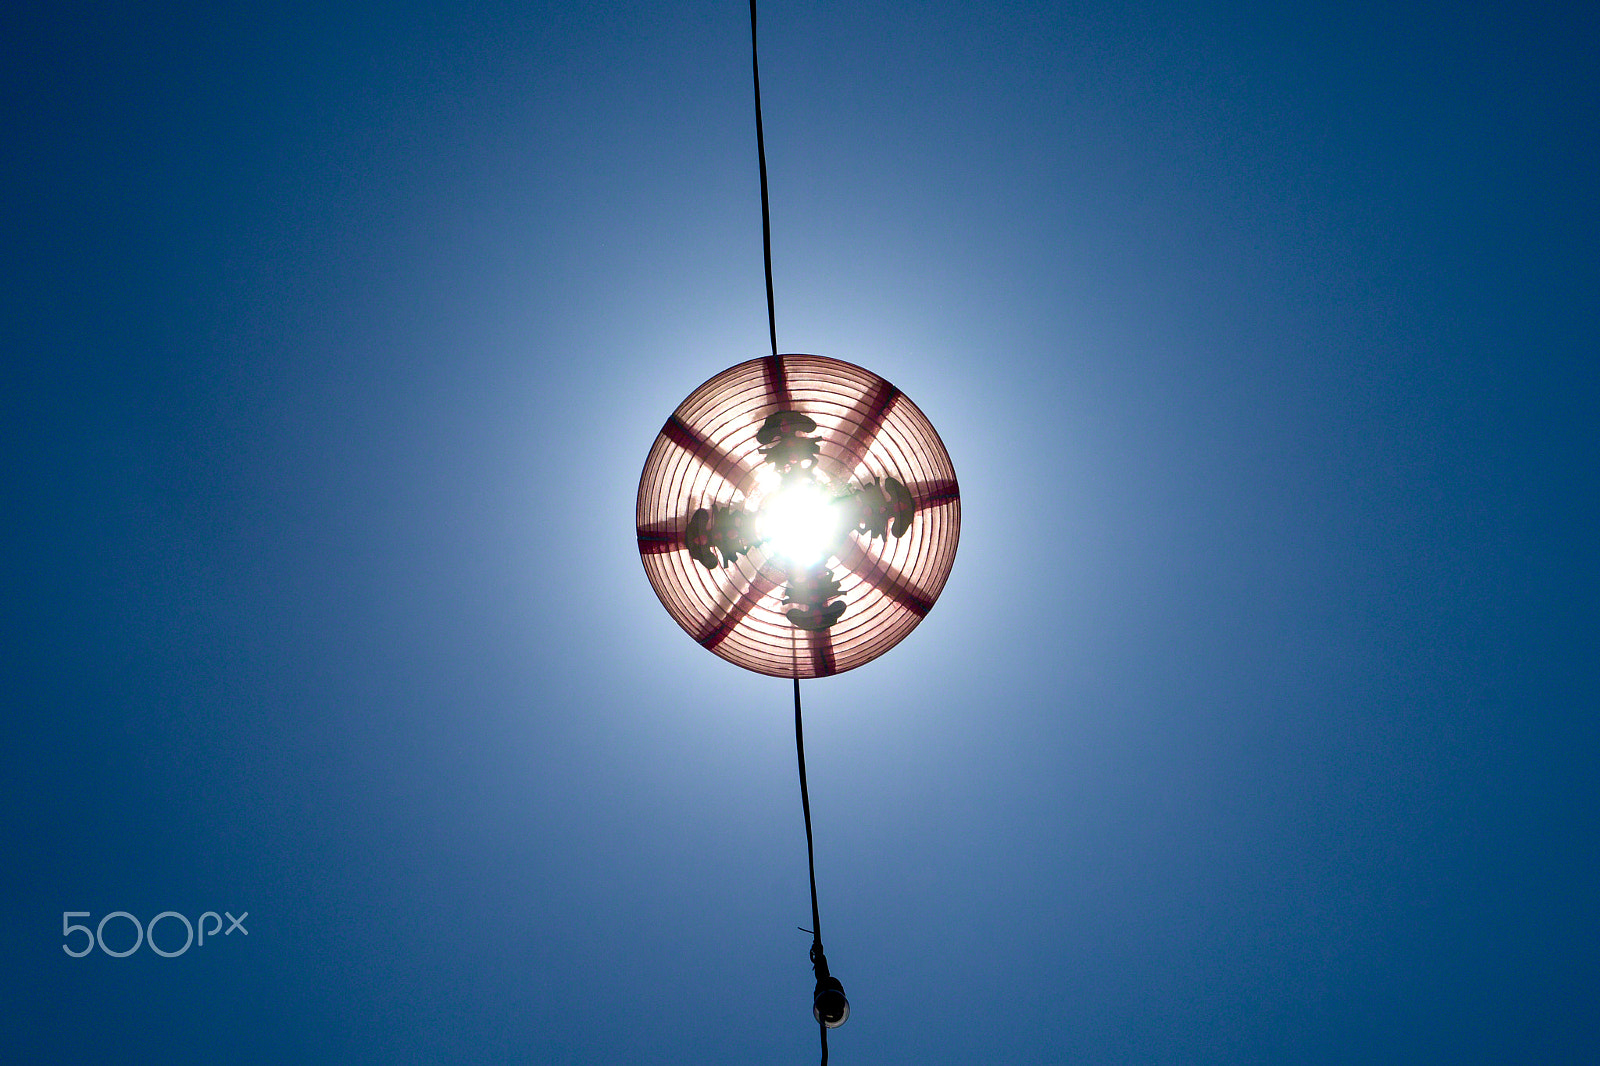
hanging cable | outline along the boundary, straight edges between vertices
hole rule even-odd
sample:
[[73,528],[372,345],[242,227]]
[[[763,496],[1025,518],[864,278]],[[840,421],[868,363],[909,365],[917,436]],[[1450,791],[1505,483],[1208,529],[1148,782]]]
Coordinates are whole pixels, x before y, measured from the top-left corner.
[[[773,356],[778,354],[776,335],[771,256],[770,217],[759,80],[756,0],[750,0],[753,79],[763,227],[763,244],[769,326]],[[814,965],[823,957],[814,863],[814,845],[804,753],[803,726],[798,675],[793,680],[797,760],[808,853],[808,867],[813,917],[813,937],[812,960]]]
[[[813,833],[810,814],[808,788],[804,754],[803,729],[799,679],[797,675],[793,680],[796,747],[803,815],[805,824],[812,911],[813,944],[810,951],[810,956],[819,984],[828,973],[820,931],[820,920],[815,877]],[[820,1015],[818,1019],[821,1044],[821,1062],[824,1066],[828,1063],[827,1024]]]
[[767,174],[765,158],[756,34],[756,0],[750,1],[752,52],[752,66],[763,229],[763,246],[765,270],[766,292],[772,355],[778,355],[776,334],[771,249],[771,234]]
[[812,930],[814,937],[813,955],[820,953],[822,944],[815,877],[813,840],[805,763],[799,677],[794,677],[793,684],[797,759],[803,812],[806,832],[813,922]]
[[[813,943],[809,955],[817,981],[814,996],[813,1013],[819,1025],[822,1066],[827,1066],[829,1056],[827,1035],[828,1029],[843,1023],[850,1010],[840,982],[829,973],[821,937],[814,860],[814,844],[805,761],[799,678],[797,673],[793,680],[797,761],[807,845],[808,870],[811,898]],[[772,355],[778,356],[772,269],[770,213],[759,80],[756,0],[750,1],[752,65],[763,231],[763,248],[769,329]]]

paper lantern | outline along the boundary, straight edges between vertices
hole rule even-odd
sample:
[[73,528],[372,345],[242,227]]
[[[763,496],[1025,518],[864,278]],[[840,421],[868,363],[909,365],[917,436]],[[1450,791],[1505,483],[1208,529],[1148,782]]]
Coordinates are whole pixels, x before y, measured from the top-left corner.
[[638,544],[648,578],[667,611],[696,642],[736,665],[767,675],[798,678],[825,676],[863,665],[896,645],[923,619],[941,593],[955,559],[960,523],[959,489],[949,456],[931,423],[903,393],[880,377],[852,364],[822,356],[790,354],[753,359],[720,373],[695,390],[667,420],[644,462],[636,505]]

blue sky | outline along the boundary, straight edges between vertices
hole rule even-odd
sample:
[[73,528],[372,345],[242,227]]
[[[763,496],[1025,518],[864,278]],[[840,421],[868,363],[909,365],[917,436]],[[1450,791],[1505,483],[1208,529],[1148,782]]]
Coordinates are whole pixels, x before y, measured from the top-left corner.
[[[1596,23],[1592,11],[1415,5],[864,4],[767,4],[761,41],[779,349],[848,359],[896,383],[938,426],[962,481],[962,547],[943,597],[915,633],[876,663],[806,685],[808,759],[827,955],[854,1008],[831,1042],[834,1063],[1272,1063],[1578,1061],[1595,1058],[1595,613]],[[694,645],[658,605],[638,562],[631,517],[640,466],[663,419],[702,380],[768,349],[744,4],[101,6],[14,4],[0,20],[5,109],[6,587],[6,954],[18,1062],[735,1063],[813,1061],[806,873],[786,683],[742,672]],[[175,957],[63,953],[61,914],[249,912],[246,928]]]

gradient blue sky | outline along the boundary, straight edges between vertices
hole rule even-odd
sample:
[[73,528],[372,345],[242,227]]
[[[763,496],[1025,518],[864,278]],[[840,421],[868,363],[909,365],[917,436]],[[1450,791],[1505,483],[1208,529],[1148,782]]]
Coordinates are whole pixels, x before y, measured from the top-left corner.
[[[804,687],[824,934],[855,1011],[832,1041],[834,1064],[1572,1062],[1598,1059],[1595,530],[1597,15],[1582,5],[771,3],[767,4],[761,24],[779,346],[858,362],[900,386],[939,427],[963,482],[964,536],[950,585],[921,628],[878,662]],[[0,18],[4,210],[5,714],[7,1045],[16,1062],[797,1063],[813,1061],[805,863],[786,683],[742,672],[696,647],[657,604],[636,557],[632,505],[641,463],[664,417],[704,378],[767,349],[745,4],[331,3],[244,6],[11,4]],[[63,954],[60,913],[249,911],[248,929],[176,958]]]

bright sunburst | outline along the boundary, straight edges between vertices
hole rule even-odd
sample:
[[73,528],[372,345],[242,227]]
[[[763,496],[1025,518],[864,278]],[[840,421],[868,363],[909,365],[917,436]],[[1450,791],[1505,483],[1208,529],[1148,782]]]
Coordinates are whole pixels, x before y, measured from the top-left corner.
[[796,569],[806,569],[820,564],[828,557],[842,532],[842,517],[832,498],[823,487],[810,480],[798,480],[772,495],[762,507],[762,533],[771,551]]

